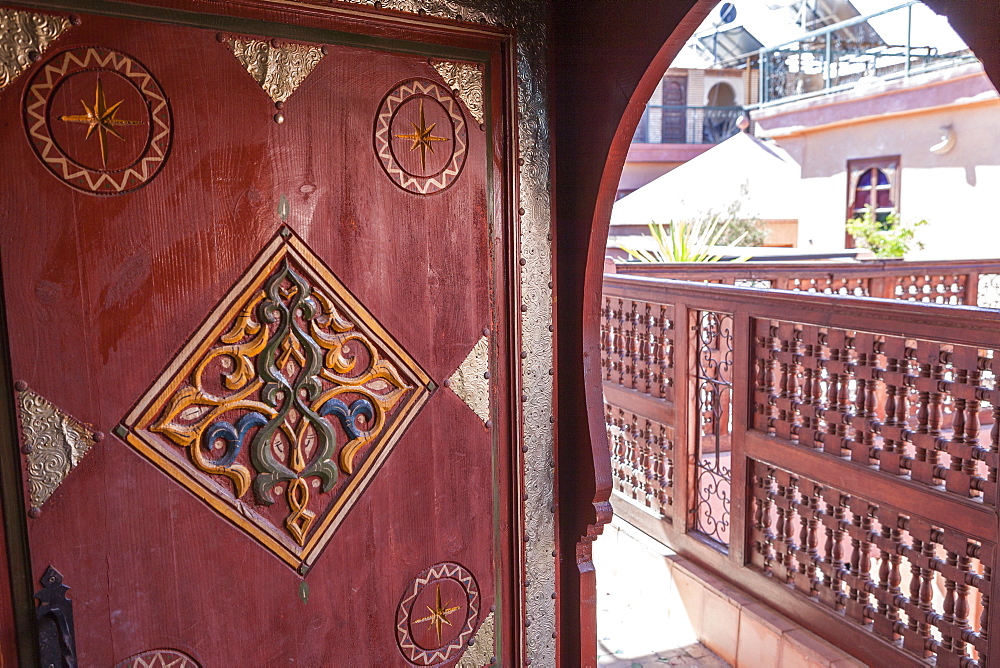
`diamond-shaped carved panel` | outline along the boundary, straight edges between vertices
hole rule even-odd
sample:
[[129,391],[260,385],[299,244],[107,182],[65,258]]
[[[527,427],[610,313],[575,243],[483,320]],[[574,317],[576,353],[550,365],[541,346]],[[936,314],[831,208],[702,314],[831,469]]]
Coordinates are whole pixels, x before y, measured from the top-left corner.
[[298,238],[280,235],[274,239],[124,421],[122,434],[136,449],[291,566],[306,572],[428,397],[430,378]]

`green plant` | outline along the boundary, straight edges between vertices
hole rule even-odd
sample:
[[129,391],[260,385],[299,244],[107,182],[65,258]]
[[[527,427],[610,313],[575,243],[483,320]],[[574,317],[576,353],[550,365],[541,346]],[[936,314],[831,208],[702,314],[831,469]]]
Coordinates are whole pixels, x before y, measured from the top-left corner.
[[877,258],[902,258],[912,247],[923,249],[923,242],[914,242],[917,228],[927,224],[926,220],[903,222],[895,212],[890,213],[880,220],[874,206],[868,205],[862,214],[847,221],[847,230],[854,238],[858,246],[869,249]]
[[[652,250],[626,248],[620,245],[632,258],[644,262],[713,262],[721,260],[722,256],[711,252],[712,246],[762,246],[766,237],[766,228],[758,217],[744,215],[742,211],[743,201],[748,197],[749,183],[742,183],[740,190],[740,197],[732,202],[722,211],[709,210],[697,217],[687,220],[664,223],[650,222],[648,226],[655,245]],[[746,261],[751,256],[739,257],[739,261]]]
[[[633,258],[643,262],[717,262],[723,257],[712,252],[711,248],[718,245],[731,226],[732,220],[721,220],[717,217],[712,216],[692,221],[672,221],[666,224],[651,222],[648,226],[656,247],[651,250],[623,248]],[[732,244],[739,244],[747,234],[743,232]]]
[[718,245],[727,245],[760,246],[764,245],[767,234],[766,227],[758,217],[745,215],[742,210],[742,200],[747,197],[749,189],[748,184],[744,183],[741,187],[741,199],[734,200],[723,212],[716,212],[709,210],[704,217],[729,222],[728,230],[719,238]]

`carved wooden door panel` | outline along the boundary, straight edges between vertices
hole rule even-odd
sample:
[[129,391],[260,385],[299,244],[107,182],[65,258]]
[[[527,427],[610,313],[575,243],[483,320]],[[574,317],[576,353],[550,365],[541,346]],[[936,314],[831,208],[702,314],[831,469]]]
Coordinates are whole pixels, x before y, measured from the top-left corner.
[[[253,21],[188,14],[175,25],[167,12],[149,21],[137,18],[0,9],[19,41],[0,71],[0,136],[5,186],[0,192],[2,268],[18,441],[30,567],[38,598],[43,660],[86,666],[265,666],[484,665],[511,641],[512,597],[510,348],[512,296],[504,277],[511,251],[501,64],[503,36],[483,28],[458,33],[349,15],[245,10]],[[67,640],[64,586],[72,603],[73,642]]]
[[662,143],[686,143],[687,112],[686,108],[687,100],[687,76],[664,76],[662,87],[663,92]]

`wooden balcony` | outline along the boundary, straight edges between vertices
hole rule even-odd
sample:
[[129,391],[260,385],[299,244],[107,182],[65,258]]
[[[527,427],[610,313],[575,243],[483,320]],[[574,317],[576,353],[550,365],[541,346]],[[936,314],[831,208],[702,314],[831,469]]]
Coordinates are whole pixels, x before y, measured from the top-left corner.
[[[790,619],[871,665],[985,666],[1000,653],[993,575],[998,557],[997,470],[1000,463],[1000,393],[995,378],[1000,368],[1000,311],[974,307],[996,284],[1000,263],[883,263],[865,264],[866,274],[854,264],[785,266],[727,265],[628,267],[625,275],[605,275],[601,351],[616,514],[732,585],[765,600]],[[780,285],[796,291],[692,281]],[[685,281],[636,275],[647,271],[694,279]]]

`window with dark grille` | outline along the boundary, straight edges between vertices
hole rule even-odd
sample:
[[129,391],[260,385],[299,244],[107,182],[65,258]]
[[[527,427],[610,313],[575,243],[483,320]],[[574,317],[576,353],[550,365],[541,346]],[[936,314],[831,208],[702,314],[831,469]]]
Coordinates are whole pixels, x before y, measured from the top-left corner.
[[[899,156],[858,159],[848,161],[848,189],[847,218],[862,216],[869,205],[875,206],[876,218],[884,223],[889,215],[899,211]],[[853,237],[847,234],[846,243],[849,248],[854,246]]]

